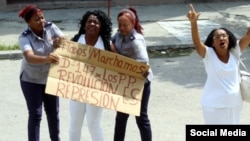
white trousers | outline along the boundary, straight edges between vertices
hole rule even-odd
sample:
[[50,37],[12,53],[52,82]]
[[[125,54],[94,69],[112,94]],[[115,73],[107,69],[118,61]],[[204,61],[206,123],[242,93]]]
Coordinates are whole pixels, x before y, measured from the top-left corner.
[[241,106],[226,108],[218,108],[204,107],[204,106],[202,107],[203,111],[203,115],[205,122],[205,124],[240,124],[240,121],[242,109],[242,104]]
[[104,141],[103,134],[101,126],[101,120],[103,109],[100,107],[95,106],[88,104],[75,101],[70,101],[70,116],[69,135],[69,141],[80,141],[81,139],[81,130],[83,125],[84,117],[86,114],[87,124],[88,128],[92,139],[92,141]]

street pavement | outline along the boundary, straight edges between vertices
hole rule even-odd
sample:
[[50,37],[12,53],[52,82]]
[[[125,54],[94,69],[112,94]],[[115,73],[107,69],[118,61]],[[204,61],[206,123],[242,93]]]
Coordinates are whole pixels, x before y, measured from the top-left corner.
[[[180,52],[185,48],[193,49],[190,33],[190,25],[185,15],[189,9],[188,4],[169,4],[171,5],[151,6],[136,6],[140,20],[144,29],[144,33],[147,43],[149,53],[160,51],[159,57],[150,57],[150,63],[155,76],[152,82],[152,92],[149,104],[149,116],[151,121],[154,141],[185,141],[185,125],[190,124],[203,124],[203,121],[200,104],[200,98],[206,77],[202,61],[194,50],[187,53]],[[0,88],[1,92],[0,107],[0,141],[27,141],[27,108],[20,87],[18,78],[21,60],[21,56],[20,51],[0,51]],[[250,25],[250,2],[233,2],[221,3],[193,3],[196,11],[201,13],[199,24],[201,39],[204,40],[211,29],[222,26],[227,28],[233,32],[238,38],[244,34]],[[71,38],[78,30],[78,21],[87,10],[92,10],[97,8],[71,8],[65,9],[44,10],[47,21],[54,21],[63,31],[67,37]],[[0,44],[11,45],[17,44],[18,35],[22,32],[26,25],[17,15],[18,11],[0,12]],[[68,100],[61,98],[60,103],[61,135],[62,141],[68,141],[68,129],[69,117]],[[115,117],[115,111],[104,109],[102,124],[106,141],[111,141],[113,137],[113,133]],[[131,115],[128,122],[126,137],[126,141],[139,141],[140,138],[134,117]],[[44,114],[41,125],[41,141],[48,141],[49,139],[45,113]],[[244,103],[241,124],[249,124],[250,103]],[[117,30],[116,15],[123,7],[111,7],[110,14],[113,24],[114,32]],[[250,68],[250,49],[248,48],[243,54],[242,58],[245,64]],[[91,140],[85,121],[82,131],[82,140]],[[177,50],[179,56],[166,56]],[[108,8],[98,8],[106,11]]]

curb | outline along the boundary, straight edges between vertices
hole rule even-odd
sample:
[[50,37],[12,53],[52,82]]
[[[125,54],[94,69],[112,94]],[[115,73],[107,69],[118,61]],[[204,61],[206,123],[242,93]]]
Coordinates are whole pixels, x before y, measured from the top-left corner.
[[[194,48],[192,44],[173,44],[171,45],[151,45],[147,46],[147,48],[148,52],[163,51],[171,49],[174,50],[181,50],[189,48],[191,49]],[[22,59],[23,55],[22,57],[22,52],[19,50],[9,50],[7,51],[0,51],[0,60],[11,59],[9,60],[18,59]]]
[[21,59],[22,58],[22,54],[20,50],[12,50],[8,51],[0,51],[0,60],[9,59]]
[[[74,8],[93,8],[106,7],[107,3],[108,2],[104,0],[101,0],[97,1],[63,1],[45,2],[32,2],[41,8],[45,10],[60,9],[69,9],[69,7]],[[5,12],[19,11],[22,7],[24,7],[28,4],[30,4],[30,2],[26,2],[24,3],[10,4],[4,7],[0,7],[0,11]],[[112,2],[111,4],[113,5]]]

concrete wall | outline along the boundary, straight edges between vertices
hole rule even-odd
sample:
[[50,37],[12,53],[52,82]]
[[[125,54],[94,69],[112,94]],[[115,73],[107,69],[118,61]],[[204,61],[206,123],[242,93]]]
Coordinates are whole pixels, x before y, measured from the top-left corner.
[[203,2],[227,2],[242,1],[246,1],[250,2],[250,0],[113,0],[112,3],[114,5],[159,5],[163,4],[163,5],[167,4],[180,3],[186,3]]
[[[85,6],[92,7],[101,7],[104,5],[106,5],[108,0],[33,0],[39,7],[44,8],[50,9],[51,8],[67,8],[68,6],[73,7],[87,7]],[[185,3],[204,2],[230,2],[237,1],[235,0],[111,0],[111,6],[118,6],[137,5],[161,5],[177,3]],[[23,0],[20,2],[19,0],[0,0],[0,11],[5,10],[9,11],[16,10],[20,8],[20,6],[26,5],[25,2],[25,1],[28,3],[32,0]],[[237,0],[238,1],[246,1],[250,2],[250,0]],[[9,2],[11,1],[11,5]],[[12,4],[13,2],[16,4]]]
[[112,3],[112,4],[117,5],[152,5],[156,4],[157,5],[162,4],[177,3],[183,2],[183,0],[113,0]]
[[8,0],[0,0],[0,8],[5,7],[6,7],[7,1]]

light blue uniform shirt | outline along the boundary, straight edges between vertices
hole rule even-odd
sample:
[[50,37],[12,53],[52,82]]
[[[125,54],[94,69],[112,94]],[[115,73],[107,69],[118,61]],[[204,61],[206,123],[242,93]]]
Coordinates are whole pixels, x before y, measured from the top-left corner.
[[[144,63],[149,65],[149,60],[146,43],[144,38],[142,34],[137,33],[136,30],[133,30],[129,35],[125,36],[125,37],[121,35],[119,31],[112,37],[112,41],[115,46],[118,53],[124,56],[134,59],[139,62]],[[153,77],[153,73],[150,67],[149,71],[148,80],[151,81]]]
[[[54,24],[49,22],[46,22],[44,29],[43,36],[43,38],[42,38],[38,36],[28,27],[28,29],[23,32],[19,37],[19,45],[22,52],[23,53],[29,50],[33,50],[34,54],[41,56],[48,56],[53,50],[53,38],[55,38],[63,36],[63,34],[61,30]],[[21,80],[24,81],[39,84],[46,84],[50,64],[32,64],[30,63],[23,57],[21,69]]]

